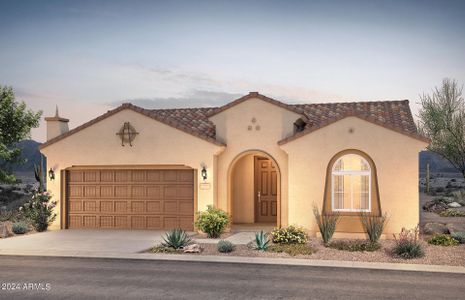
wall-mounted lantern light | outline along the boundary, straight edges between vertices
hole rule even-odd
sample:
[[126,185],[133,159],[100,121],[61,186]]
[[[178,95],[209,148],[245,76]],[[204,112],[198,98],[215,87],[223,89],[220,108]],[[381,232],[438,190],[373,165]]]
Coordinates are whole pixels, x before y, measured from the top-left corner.
[[201,172],[202,177],[204,181],[207,179],[207,171],[205,167],[206,166],[203,166]]
[[55,178],[55,174],[52,168],[50,168],[49,172],[48,170],[48,175],[50,180],[54,180]]

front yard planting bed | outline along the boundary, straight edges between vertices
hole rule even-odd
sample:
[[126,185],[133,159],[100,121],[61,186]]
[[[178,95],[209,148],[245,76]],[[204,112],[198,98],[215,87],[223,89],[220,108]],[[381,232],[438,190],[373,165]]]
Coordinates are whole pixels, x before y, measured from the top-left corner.
[[[251,249],[248,245],[235,245],[234,251],[227,253],[222,253],[218,252],[216,244],[199,244],[203,252],[189,255],[235,256],[246,257],[288,258],[352,261],[371,262],[399,263],[418,264],[465,266],[465,245],[451,246],[447,247],[428,244],[425,237],[422,243],[425,254],[422,258],[408,259],[404,259],[396,257],[392,254],[392,250],[395,245],[394,240],[384,240],[379,242],[381,249],[374,251],[354,251],[340,250],[328,247],[324,247],[320,239],[311,238],[307,244],[310,255],[297,255],[293,256],[283,252],[275,252],[271,251],[277,244],[271,244],[269,251],[260,251]],[[165,253],[169,255],[184,254],[181,250]]]

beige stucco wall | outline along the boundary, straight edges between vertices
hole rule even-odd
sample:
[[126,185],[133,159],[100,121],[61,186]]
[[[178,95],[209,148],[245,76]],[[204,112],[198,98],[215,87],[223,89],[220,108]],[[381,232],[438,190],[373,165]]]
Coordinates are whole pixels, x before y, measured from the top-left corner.
[[[213,144],[159,122],[134,111],[126,109],[49,146],[40,151],[47,157],[47,170],[51,168],[55,170],[56,178],[52,181],[48,180],[47,186],[54,196],[54,199],[59,200],[60,194],[60,171],[72,166],[141,165],[181,165],[196,169],[198,173],[199,183],[202,182],[200,174],[202,164],[206,164],[209,175],[207,181],[211,184],[209,189],[197,189],[198,209],[203,211],[208,204],[214,204],[214,192],[216,188],[213,180],[214,162],[214,155],[221,151],[222,147]],[[128,145],[122,148],[120,139],[116,134],[124,122],[130,122],[139,133],[134,142],[132,148]],[[59,228],[60,216],[51,228]],[[56,212],[60,211],[59,205]]]
[[[288,110],[256,98],[251,98],[209,118],[216,126],[217,134],[217,138],[227,144],[226,149],[218,157],[218,181],[217,185],[218,189],[217,206],[222,209],[226,210],[232,214],[232,210],[233,204],[231,200],[231,191],[232,187],[229,183],[231,172],[231,167],[242,155],[255,153],[261,155],[266,154],[275,160],[281,174],[279,190],[281,195],[281,208],[278,218],[278,224],[285,225],[288,223],[287,211],[288,203],[288,155],[278,146],[277,141],[293,134],[293,123],[302,116]],[[255,123],[251,122],[253,118],[257,119]],[[252,130],[248,130],[248,126],[252,126]],[[255,128],[259,125],[259,131]],[[234,223],[235,221],[234,215],[232,215]]]
[[233,210],[234,220],[235,223],[254,223],[254,155],[246,155],[236,162],[232,170],[232,181],[234,188],[232,191]]
[[[281,148],[288,153],[289,161],[289,206],[288,211],[290,223],[294,223],[304,226],[315,234],[318,230],[312,212],[312,208],[314,203],[321,209],[323,203],[326,169],[331,158],[339,152],[348,149],[356,149],[364,152],[371,157],[377,167],[381,209],[388,214],[389,218],[385,231],[387,238],[400,231],[402,227],[413,228],[419,223],[418,161],[418,152],[426,147],[425,143],[355,117],[349,117],[344,119],[284,145]],[[354,130],[350,134],[349,129]]]

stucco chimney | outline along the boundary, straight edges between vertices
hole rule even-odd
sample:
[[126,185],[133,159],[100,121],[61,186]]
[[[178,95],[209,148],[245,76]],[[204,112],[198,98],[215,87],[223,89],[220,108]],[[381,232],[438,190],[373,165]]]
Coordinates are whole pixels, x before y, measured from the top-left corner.
[[59,115],[58,109],[58,105],[56,108],[55,116],[53,117],[47,117],[45,118],[47,129],[47,141],[48,141],[56,137],[69,131],[68,125],[69,119],[63,118],[62,119]]

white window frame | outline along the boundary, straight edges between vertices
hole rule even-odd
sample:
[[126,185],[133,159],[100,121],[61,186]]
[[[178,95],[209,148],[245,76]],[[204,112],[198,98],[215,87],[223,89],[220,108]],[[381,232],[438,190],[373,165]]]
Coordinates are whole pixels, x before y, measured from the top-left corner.
[[[332,211],[337,212],[371,212],[371,188],[372,190],[371,184],[372,180],[371,179],[371,168],[370,164],[366,160],[366,159],[359,155],[355,154],[345,154],[348,155],[357,155],[361,160],[365,162],[369,169],[370,170],[358,171],[336,171],[334,170],[338,162],[343,159],[345,155],[342,156],[336,160],[332,167],[331,176],[331,207]],[[350,209],[342,208],[335,208],[335,193],[334,188],[335,176],[342,176],[347,175],[361,175],[368,176],[368,209],[354,209],[353,200],[353,185],[351,180],[351,186],[350,197],[351,207]]]

